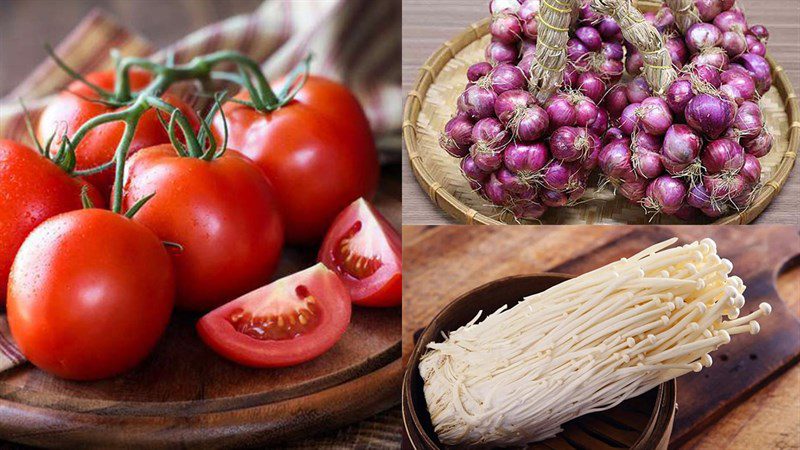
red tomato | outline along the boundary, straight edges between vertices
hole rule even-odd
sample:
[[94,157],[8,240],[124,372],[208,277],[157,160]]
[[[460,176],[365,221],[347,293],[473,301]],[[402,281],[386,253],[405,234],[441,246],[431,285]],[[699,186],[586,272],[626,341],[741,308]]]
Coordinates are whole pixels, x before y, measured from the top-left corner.
[[178,292],[177,305],[182,308],[197,311],[207,311],[223,304],[267,282],[277,266],[283,242],[283,229],[273,190],[261,171],[247,158],[231,150],[211,161],[178,156],[171,145],[162,145],[141,150],[127,161],[123,205],[127,209],[144,196],[156,193],[135,216],[134,220],[143,224],[155,232],[161,239],[182,244],[183,251],[171,253],[177,276]]
[[299,364],[315,358],[330,349],[340,338],[348,326],[351,314],[350,298],[344,286],[335,274],[320,263],[309,268],[278,280],[251,292],[205,315],[196,325],[202,340],[216,352],[224,357],[241,364],[254,367],[281,367]]
[[[59,142],[66,128],[70,137],[87,121],[99,115],[114,111],[116,108],[97,101],[98,95],[82,81],[76,80],[44,109],[38,123],[37,135],[40,142],[46,142],[50,136],[57,132],[55,142]],[[76,149],[77,169],[86,169],[99,166],[110,161],[123,134],[125,126],[123,122],[115,121],[96,127],[85,136]],[[128,156],[143,148],[170,142],[168,134],[159,120],[156,109],[151,109],[142,114],[130,146]],[[86,178],[108,198],[114,181],[114,167]],[[186,116],[195,130],[199,128],[199,119],[190,106],[177,97],[166,93],[163,98],[166,102],[179,108]],[[114,89],[115,71],[90,72],[85,78],[90,82],[110,91]],[[130,73],[130,85],[132,91],[140,90],[148,85],[152,76],[147,72],[133,69]],[[162,111],[161,116],[167,123],[170,116]]]
[[64,213],[49,219],[32,231],[21,247],[11,269],[8,292],[8,319],[11,332],[26,358],[39,368],[62,378],[80,380],[93,380],[113,376],[133,368],[150,353],[166,328],[173,307],[175,287],[172,265],[162,243],[150,230],[120,215],[102,209],[86,209]]
[[[311,75],[294,100],[276,111],[265,114],[235,102],[228,102],[223,107],[228,126],[228,145],[254,160],[264,171],[272,182],[277,192],[289,242],[306,244],[318,241],[324,234],[338,212],[359,197],[371,198],[376,189],[379,173],[378,157],[368,122],[357,100],[343,85]],[[221,115],[217,114],[212,124],[220,142],[223,131]],[[241,99],[250,99],[246,89],[236,96]]]
[[402,277],[401,238],[388,221],[364,199],[358,199],[339,214],[327,234],[319,251],[318,260],[337,273],[349,290],[353,303],[361,306],[384,307],[396,306],[401,303]]
[[96,206],[103,207],[105,203],[96,189],[81,179],[71,177],[56,165],[30,147],[8,140],[0,139],[0,304],[4,304],[8,278],[10,268],[17,251],[27,235],[38,225],[45,220],[60,213],[82,208],[80,195],[82,186],[87,185],[89,196]]

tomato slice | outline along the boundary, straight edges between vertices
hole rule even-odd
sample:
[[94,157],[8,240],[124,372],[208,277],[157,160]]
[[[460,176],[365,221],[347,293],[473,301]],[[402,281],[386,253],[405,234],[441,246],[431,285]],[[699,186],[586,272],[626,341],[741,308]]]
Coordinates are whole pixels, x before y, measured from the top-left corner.
[[284,367],[302,363],[317,357],[327,351],[339,340],[349,324],[351,313],[351,302],[347,290],[335,273],[329,270],[322,264],[317,264],[312,267],[280,279],[240,297],[206,314],[197,324],[197,330],[202,340],[218,354],[235,362],[252,367]]
[[348,289],[353,303],[361,306],[382,307],[398,306],[401,302],[402,280],[401,238],[388,221],[372,206],[365,199],[361,198],[351,204],[336,217],[323,242],[318,256],[318,260],[337,273]]

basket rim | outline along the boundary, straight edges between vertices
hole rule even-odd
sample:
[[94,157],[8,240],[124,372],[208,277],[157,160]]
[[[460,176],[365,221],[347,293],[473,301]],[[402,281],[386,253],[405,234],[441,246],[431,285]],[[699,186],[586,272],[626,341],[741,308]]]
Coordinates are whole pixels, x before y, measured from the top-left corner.
[[[406,96],[403,111],[403,120],[402,131],[405,148],[411,167],[417,181],[435,205],[458,221],[467,224],[480,223],[478,224],[502,225],[507,223],[481,213],[462,202],[436,180],[422,161],[418,137],[419,133],[417,121],[429,88],[435,81],[442,69],[452,59],[465,47],[482,38],[489,32],[490,17],[486,17],[472,24],[460,33],[447,41],[431,54],[420,69],[414,84]],[[796,93],[783,67],[768,53],[766,57],[772,73],[774,87],[783,101],[789,124],[788,145],[772,177],[764,183],[751,205],[743,210],[708,223],[710,225],[735,224],[746,224],[751,222],[763,212],[781,190],[792,171],[800,144],[800,107]],[[444,208],[440,202],[452,207]]]

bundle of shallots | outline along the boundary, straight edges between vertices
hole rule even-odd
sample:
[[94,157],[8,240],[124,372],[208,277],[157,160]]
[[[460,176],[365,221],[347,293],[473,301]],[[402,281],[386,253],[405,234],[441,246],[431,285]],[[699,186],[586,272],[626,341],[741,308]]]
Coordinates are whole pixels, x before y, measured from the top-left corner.
[[[666,5],[656,14],[645,15],[645,19],[664,35],[664,48],[669,51],[675,69],[681,69],[677,78],[657,95],[643,77],[637,77],[622,86],[612,88],[604,100],[604,107],[620,115],[612,114],[612,125],[616,125],[614,136],[600,153],[599,164],[605,177],[614,184],[622,195],[651,211],[688,219],[701,214],[713,218],[747,208],[760,188],[761,168],[758,158],[765,156],[771,149],[773,138],[765,126],[758,99],[771,85],[769,66],[763,56],[768,32],[761,26],[748,27],[741,10],[736,9],[731,1],[683,2],[670,8]],[[694,7],[694,23],[684,15]]]
[[550,3],[528,0],[519,5],[513,0],[509,2],[492,2],[493,20],[490,29],[492,40],[486,50],[487,61],[476,63],[468,69],[468,85],[459,98],[457,114],[448,122],[440,140],[442,147],[453,156],[461,158],[461,169],[473,188],[495,205],[502,207],[519,219],[538,219],[548,208],[565,206],[579,199],[585,191],[589,175],[595,166],[601,145],[600,137],[606,130],[608,123],[607,113],[577,88],[547,97],[542,103],[528,90],[536,68],[531,64],[543,50],[537,47],[541,21],[552,23],[538,13],[558,13]]
[[[770,68],[764,57],[768,33],[762,25],[748,26],[743,13],[729,0],[669,0],[657,12],[641,13],[627,0],[492,0],[491,42],[486,49],[486,61],[469,66],[467,87],[458,100],[458,112],[447,124],[439,142],[448,153],[462,159],[461,168],[472,187],[493,204],[512,212],[517,219],[538,219],[548,208],[570,206],[583,196],[595,166],[622,196],[652,212],[688,219],[698,216],[717,217],[749,207],[760,187],[761,167],[759,160],[771,150],[772,136],[767,129],[757,100],[772,86]],[[625,70],[630,78],[619,82]]]

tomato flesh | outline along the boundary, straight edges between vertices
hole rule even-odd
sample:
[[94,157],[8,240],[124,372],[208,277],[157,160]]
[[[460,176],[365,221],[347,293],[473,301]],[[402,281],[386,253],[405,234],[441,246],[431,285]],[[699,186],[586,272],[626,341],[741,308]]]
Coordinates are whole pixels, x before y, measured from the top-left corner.
[[[285,297],[286,293],[278,297],[274,297],[271,303],[245,305],[251,310],[242,308],[235,310],[228,319],[237,331],[253,338],[261,340],[287,340],[312,332],[320,322],[320,311],[316,304],[316,300],[310,293],[307,287],[300,285],[295,290],[295,298],[289,292],[289,298]],[[252,303],[259,299],[254,298]]]
[[211,348],[222,356],[235,362],[252,367],[281,367],[299,364],[320,356],[337,343],[349,324],[351,310],[349,293],[337,276],[320,263],[307,269],[288,276],[255,290],[212,311],[198,321],[197,328],[201,339]]
[[400,305],[401,299],[401,279],[402,265],[400,236],[379,212],[363,199],[358,199],[339,214],[328,232],[319,252],[318,260],[337,273],[349,290],[353,303],[358,305],[384,307]]
[[364,243],[366,234],[360,232],[362,228],[362,221],[356,221],[345,236],[341,238],[334,254],[334,260],[339,271],[360,280],[370,277],[383,265],[379,255],[374,255],[368,245]]

